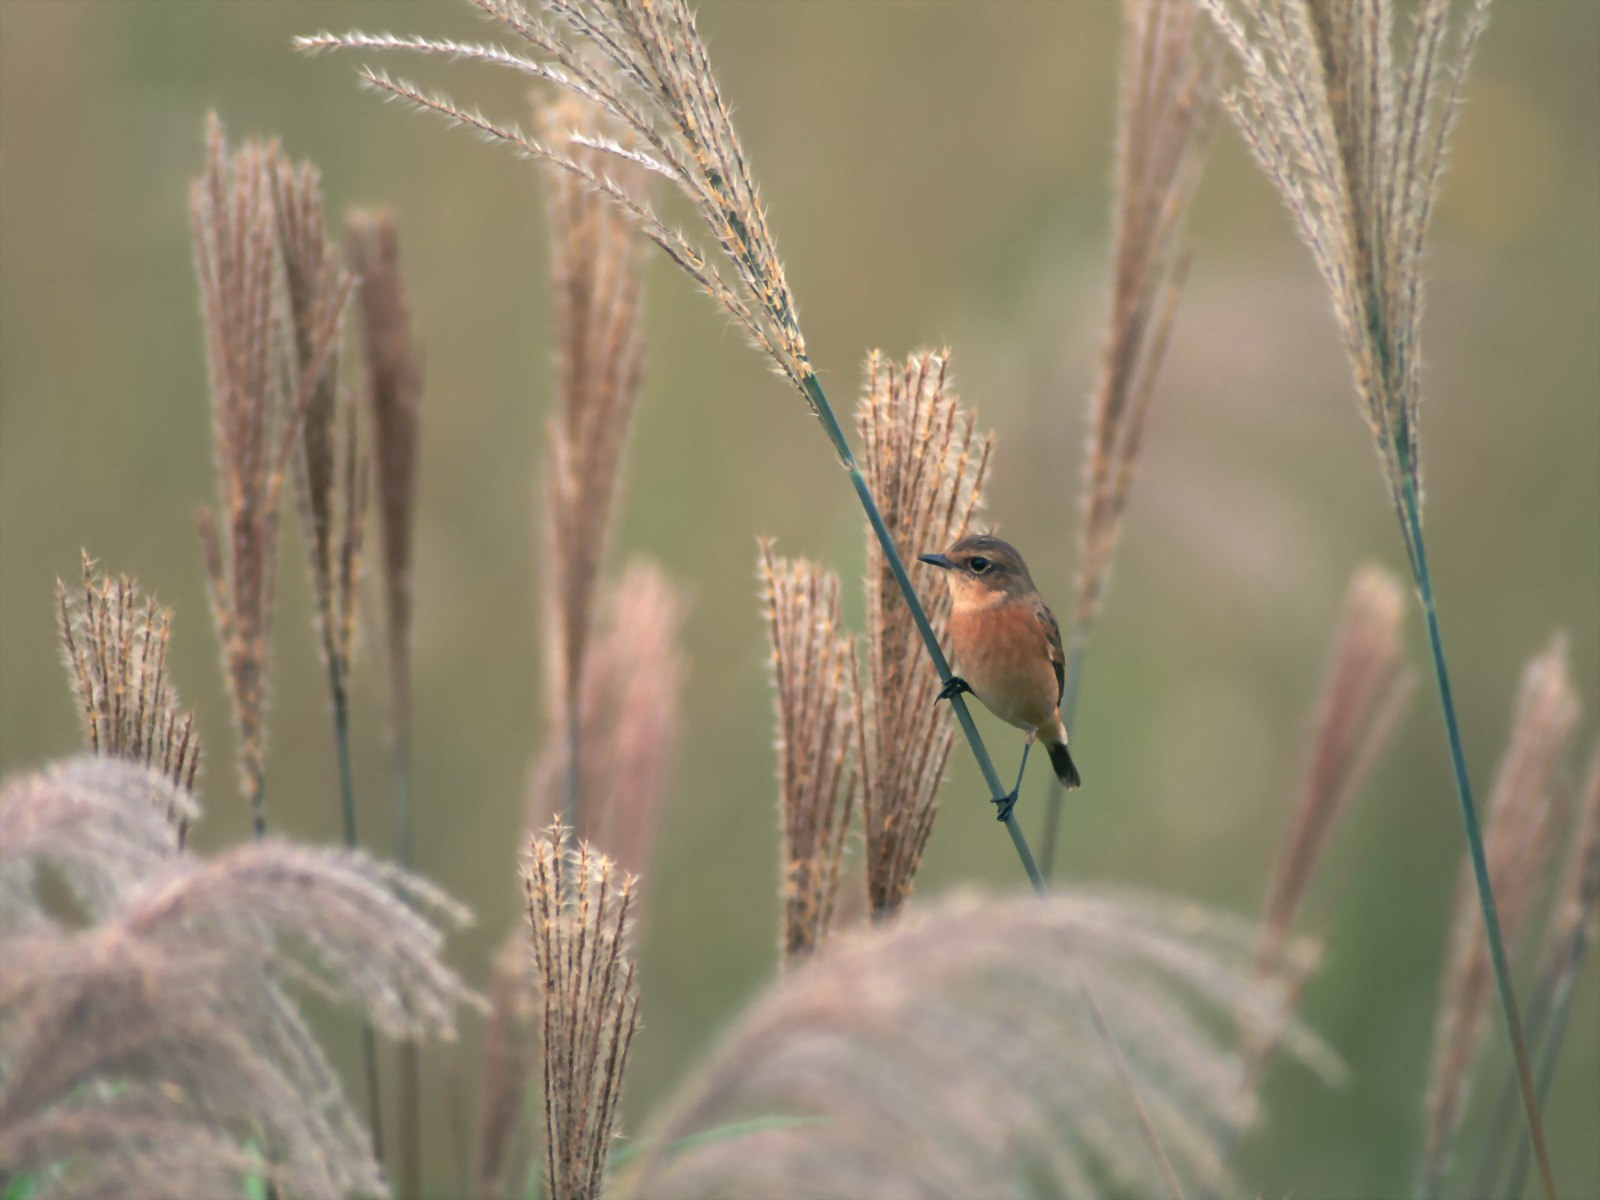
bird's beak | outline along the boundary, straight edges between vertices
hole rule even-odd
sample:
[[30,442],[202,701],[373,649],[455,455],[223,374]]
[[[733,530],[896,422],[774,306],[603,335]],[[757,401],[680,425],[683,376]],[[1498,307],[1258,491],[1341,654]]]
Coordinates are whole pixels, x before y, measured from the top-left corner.
[[919,561],[943,569],[952,569],[957,565],[943,554],[933,553],[919,555]]

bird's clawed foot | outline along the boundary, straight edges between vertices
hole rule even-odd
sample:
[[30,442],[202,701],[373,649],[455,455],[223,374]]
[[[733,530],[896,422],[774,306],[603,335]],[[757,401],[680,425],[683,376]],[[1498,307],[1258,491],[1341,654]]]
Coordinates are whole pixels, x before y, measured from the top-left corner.
[[936,695],[936,702],[950,699],[962,693],[970,693],[972,690],[969,684],[961,677],[952,675]]
[[1008,795],[998,798],[992,798],[991,802],[997,806],[997,821],[1004,823],[1010,819],[1019,795],[1019,788],[1014,788]]

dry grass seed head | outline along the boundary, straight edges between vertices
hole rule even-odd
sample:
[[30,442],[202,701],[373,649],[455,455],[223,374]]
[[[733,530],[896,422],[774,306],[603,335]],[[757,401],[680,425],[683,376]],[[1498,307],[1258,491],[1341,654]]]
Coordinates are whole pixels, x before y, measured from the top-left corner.
[[628,1053],[638,1020],[638,998],[631,941],[634,877],[582,842],[572,845],[569,832],[558,824],[532,838],[524,867],[534,976],[540,993],[546,1147],[546,1190],[553,1200],[593,1200],[600,1195],[608,1163]]
[[[869,896],[875,914],[893,913],[909,893],[936,812],[936,796],[955,734],[932,701],[940,683],[879,544],[868,530],[867,553],[868,670],[860,742]],[[979,504],[993,443],[992,434],[978,432],[975,416],[963,409],[948,377],[948,352],[915,354],[900,368],[874,352],[868,359],[866,389],[857,410],[864,474],[902,558],[909,562],[932,547],[942,549],[967,532]],[[932,568],[914,566],[919,597],[934,632],[942,640],[949,620],[950,600],[944,582]]]
[[[312,52],[336,48],[384,52],[406,52],[478,62],[548,81],[598,107],[633,139],[628,145],[604,135],[553,144],[408,81],[363,66],[362,80],[380,93],[473,130],[528,157],[554,162],[615,202],[667,256],[705,290],[796,387],[816,414],[815,383],[793,298],[767,224],[765,213],[727,106],[711,74],[708,56],[686,0],[640,4],[601,0],[546,0],[532,11],[513,0],[472,0],[473,4],[518,41],[520,53],[495,44],[356,32],[299,37],[297,47]],[[618,183],[606,169],[578,156],[577,146],[594,148],[667,177],[690,200],[714,242],[723,267]],[[848,450],[830,430],[841,456]]]
[[1090,398],[1089,432],[1080,504],[1082,522],[1075,627],[1083,637],[1099,609],[1143,437],[1147,415],[1189,259],[1183,244],[1183,220],[1201,172],[1213,124],[1216,59],[1194,6],[1158,0],[1130,0],[1124,6],[1124,29],[1114,183],[1115,204],[1111,301],[1096,384]]
[[[1516,699],[1510,736],[1499,766],[1488,806],[1485,848],[1508,953],[1515,955],[1524,924],[1539,900],[1558,833],[1564,823],[1552,800],[1553,784],[1579,716],[1579,705],[1568,674],[1566,640],[1559,636],[1524,671]],[[1455,889],[1448,955],[1442,976],[1428,1091],[1425,1171],[1434,1178],[1443,1169],[1465,1109],[1474,1062],[1492,986],[1491,968],[1467,861],[1462,863]]]
[[[640,244],[625,214],[571,173],[552,165],[547,169],[559,412],[548,425],[544,493],[546,595],[556,667],[553,676],[555,711],[567,719],[575,718],[595,603],[595,590],[622,475],[622,461],[630,422],[639,394],[644,357]],[[556,142],[570,137],[627,141],[630,136],[585,101],[570,97],[542,111],[538,125],[547,141]],[[644,170],[632,164],[611,160],[611,181],[641,201],[648,195]],[[609,157],[602,151],[576,145],[572,155],[594,171],[604,171]]]
[[192,792],[201,754],[193,713],[180,711],[179,699],[166,678],[166,657],[172,612],[141,596],[132,579],[95,573],[95,563],[84,552],[82,595],[71,592],[57,580],[61,645],[77,702],[87,748],[97,755],[124,758],[160,772],[185,791]]
[[426,884],[354,853],[335,854],[263,839],[205,863],[176,853],[167,808],[188,805],[187,795],[150,771],[119,762],[90,759],[7,782],[0,792],[0,874],[7,903],[45,910],[32,881],[46,862],[73,880],[106,863],[80,924],[5,921],[0,929],[0,1159],[29,1171],[68,1166],[56,1184],[60,1195],[96,1195],[96,1179],[144,1179],[158,1164],[182,1163],[184,1178],[211,1179],[239,1170],[241,1155],[251,1158],[253,1172],[296,1194],[330,1198],[384,1192],[367,1136],[292,997],[303,988],[355,1005],[395,1032],[453,1035],[457,1009],[472,996],[442,961],[439,920],[457,924],[466,914]]
[[857,739],[855,638],[842,628],[840,583],[836,575],[806,561],[775,558],[770,541],[762,541],[760,565],[775,701],[783,912],[781,947],[790,962],[815,951],[828,934],[840,880],[841,861],[858,783],[858,770],[851,758]]
[[375,461],[380,539],[380,564],[393,718],[401,730],[408,726],[410,706],[410,632],[412,593],[412,565],[421,391],[421,355],[412,333],[408,301],[400,267],[397,223],[391,212],[358,209],[345,218],[345,249],[356,283],[356,309],[359,319],[363,388]]
[[[1487,16],[1488,0],[1453,6],[1448,0],[1424,0],[1417,9],[1409,42],[1394,48],[1394,12],[1389,0],[1346,3],[1276,2],[1272,0],[1201,0],[1241,68],[1224,101],[1253,155],[1277,187],[1329,290],[1357,387],[1398,510],[1406,507],[1404,493],[1421,494],[1417,434],[1420,393],[1420,332],[1423,301],[1422,252],[1463,78]],[[1447,45],[1453,10],[1466,11],[1453,45]]]
[[[1088,986],[1113,1020],[1127,1066],[1178,1175],[1192,1186],[1232,1192],[1217,1139],[1250,1115],[1249,1099],[1238,1089],[1238,1063],[1215,1024],[1239,1008],[1262,1023],[1281,1020],[1277,988],[1252,983],[1247,965],[1253,928],[1213,914],[1132,894],[1057,893],[1046,899],[948,901],[905,916],[892,927],[836,936],[816,959],[782,976],[746,1013],[699,1074],[680,1089],[649,1141],[672,1152],[646,1152],[629,1194],[654,1197],[788,1193],[803,1179],[803,1195],[908,1196],[1148,1194],[1162,1190],[1161,1176],[1123,1105],[1106,1103],[1123,1089],[1081,993]],[[689,1145],[693,1134],[757,1115],[793,1118],[781,1128]],[[1298,1029],[1290,1039],[1298,1050],[1310,1044]]]
[[[656,565],[640,560],[630,563],[604,597],[599,623],[586,657],[580,692],[579,728],[604,733],[580,739],[578,791],[584,798],[582,835],[631,872],[642,868],[648,859],[656,829],[656,813],[679,745],[681,724],[679,704],[687,668],[677,642],[687,606],[680,592]],[[564,725],[556,722],[531,772],[528,827],[540,828],[560,811],[567,751]]]
[[213,429],[221,506],[216,514],[202,508],[198,518],[204,561],[236,728],[241,789],[252,802],[257,830],[264,829],[263,772],[266,738],[267,650],[272,618],[281,488],[304,412],[312,400],[337,337],[340,302],[328,306],[324,322],[310,333],[310,354],[301,356],[289,304],[274,191],[282,166],[278,147],[251,141],[230,154],[219,120],[208,118],[206,168],[190,189],[192,239],[207,339]]

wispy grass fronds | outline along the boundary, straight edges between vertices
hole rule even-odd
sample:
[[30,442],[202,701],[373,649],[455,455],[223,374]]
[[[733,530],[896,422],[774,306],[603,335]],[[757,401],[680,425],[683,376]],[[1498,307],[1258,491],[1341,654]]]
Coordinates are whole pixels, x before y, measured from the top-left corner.
[[[585,838],[630,872],[646,864],[656,831],[656,814],[679,745],[681,725],[679,704],[687,668],[677,641],[687,605],[678,589],[656,565],[640,559],[628,565],[605,595],[597,627],[585,656],[584,676],[580,688],[579,728],[603,731],[603,736],[583,737],[579,755],[578,787],[585,798]],[[564,724],[559,725],[533,767],[528,824],[536,829],[560,814],[567,754]]]
[[421,355],[412,331],[408,299],[400,267],[398,229],[393,214],[380,210],[357,210],[345,219],[345,251],[356,280],[355,307],[359,320],[363,387],[374,455],[380,535],[380,569],[393,719],[397,732],[409,729],[412,576],[421,392]]
[[[553,652],[552,707],[567,732],[563,823],[584,831],[578,761],[582,753],[582,688],[586,652],[597,605],[596,593],[615,502],[621,485],[623,455],[640,388],[645,349],[642,325],[641,244],[624,212],[569,171],[547,165],[558,411],[547,427],[542,513],[546,546],[541,563]],[[540,113],[539,126],[547,144],[573,143],[573,158],[641,203],[648,198],[645,169],[577,142],[631,142],[631,134],[602,118],[592,104],[570,96]]]
[[[272,181],[297,373],[312,380],[301,422],[294,461],[297,499],[308,548],[313,610],[337,722],[344,720],[356,627],[358,590],[365,523],[368,462],[358,431],[356,410],[349,393],[340,387],[338,355],[344,308],[353,284],[325,227],[319,175],[315,166],[278,160]],[[318,342],[330,325],[334,331],[332,344],[324,348]],[[354,844],[354,828],[347,812],[346,842]]]
[[186,792],[192,792],[201,754],[193,713],[181,711],[179,700],[166,675],[166,657],[172,612],[143,597],[130,577],[96,574],[94,561],[83,553],[82,593],[70,592],[62,581],[57,582],[61,642],[88,750],[94,754],[125,759],[158,771]]
[[207,338],[213,428],[220,497],[219,512],[200,511],[199,528],[215,623],[222,646],[224,678],[232,700],[241,790],[250,801],[256,836],[265,832],[264,764],[268,686],[268,648],[275,591],[276,550],[282,485],[301,421],[337,339],[339,305],[332,306],[321,326],[311,331],[303,355],[284,301],[284,275],[273,192],[280,164],[277,147],[250,141],[231,155],[215,114],[207,120],[207,159],[203,175],[192,184],[190,199],[192,238]]
[[1114,174],[1111,295],[1097,379],[1090,396],[1090,418],[1081,493],[1080,553],[1073,638],[1080,651],[1099,610],[1135,471],[1149,409],[1187,267],[1182,224],[1202,170],[1212,126],[1216,60],[1195,6],[1156,0],[1126,0]]
[[1325,672],[1298,787],[1274,863],[1267,895],[1255,967],[1265,975],[1279,972],[1281,951],[1303,906],[1316,870],[1336,826],[1394,734],[1414,692],[1415,676],[1403,663],[1402,632],[1406,601],[1400,582],[1388,572],[1370,565],[1357,572],[1347,593]]
[[[936,814],[937,793],[955,735],[931,699],[940,691],[940,675],[920,648],[917,624],[896,586],[895,573],[870,531],[867,548],[867,679],[859,741],[869,896],[875,915],[895,913],[909,893]],[[875,351],[868,358],[866,386],[856,412],[866,479],[902,559],[947,546],[966,532],[979,505],[993,445],[993,435],[977,429],[975,416],[963,409],[948,375],[948,352],[920,352],[900,367]],[[932,568],[920,566],[918,597],[934,634],[943,641],[951,610],[947,588]]]
[[795,962],[815,952],[829,933],[839,887],[841,861],[859,782],[858,765],[852,760],[859,718],[855,639],[842,625],[839,577],[808,561],[775,558],[770,540],[760,544],[760,575],[770,644],[775,708],[781,867],[782,948],[786,961]]
[[[822,426],[862,505],[941,684],[951,676],[947,661],[875,498],[809,360],[794,301],[747,162],[686,0],[544,0],[535,14],[513,0],[471,0],[476,6],[529,50],[519,54],[496,44],[354,32],[296,38],[297,48],[312,53],[333,49],[414,53],[491,65],[547,81],[594,104],[636,140],[632,146],[602,138],[553,146],[443,95],[363,66],[364,82],[382,94],[476,132],[524,156],[557,164],[615,202],[666,255],[710,296],[797,389]],[[577,159],[576,148],[598,150],[666,176],[687,196],[710,233],[722,267],[611,178]],[[950,704],[994,799],[1005,792],[962,696],[955,696]],[[1045,884],[1015,819],[1005,824],[1024,868],[1037,891]]]
[[[1239,1010],[1264,1023],[1281,1019],[1277,989],[1252,983],[1248,966],[1253,927],[1218,915],[1142,896],[1085,892],[1005,901],[963,899],[909,912],[891,927],[835,937],[816,959],[782,976],[744,1015],[698,1076],[685,1085],[650,1138],[652,1149],[622,1191],[643,1197],[788,1194],[798,1179],[810,1195],[850,1197],[1157,1194],[1165,1191],[1161,1169],[1141,1139],[1134,1114],[1107,1099],[1123,1092],[1117,1063],[1105,1053],[1084,989],[1111,1015],[1126,1068],[1181,1182],[1191,1190],[1238,1194],[1223,1165],[1216,1132],[1247,1119],[1252,1102],[1238,1087],[1238,1060],[1220,1036],[1216,1021]],[[756,1116],[789,1118],[789,1123],[732,1138],[685,1142],[697,1133]]]
[[535,1005],[527,936],[519,932],[508,937],[495,959],[488,995],[489,1013],[485,1028],[481,1077],[481,1099],[476,1140],[475,1194],[486,1200],[510,1200],[523,1194],[532,1152],[525,1130],[525,1107],[534,1072],[537,1048],[534,1030]]
[[[1551,856],[1564,820],[1553,808],[1552,789],[1580,711],[1568,674],[1566,641],[1558,636],[1544,653],[1529,663],[1520,682],[1509,740],[1501,760],[1489,806],[1485,845],[1507,944],[1514,955],[1521,931],[1547,884]],[[1465,1111],[1492,980],[1488,951],[1481,938],[1467,863],[1457,883],[1449,951],[1442,979],[1429,1081],[1423,1191],[1437,1192]]]
[[524,868],[534,975],[542,1003],[541,1024],[544,1065],[543,1092],[546,1141],[546,1194],[554,1200],[595,1200],[602,1192],[630,1045],[638,1022],[638,998],[631,941],[634,877],[582,842],[572,845],[569,833],[558,824],[532,839]]
[[[259,840],[207,862],[175,853],[120,860],[124,870],[77,923],[0,921],[0,1162],[50,1180],[56,1196],[91,1196],[166,1169],[183,1179],[208,1181],[256,1175],[292,1194],[333,1198],[386,1192],[362,1125],[342,1098],[335,1075],[294,1002],[302,989],[356,1006],[394,1032],[452,1036],[458,1009],[471,995],[440,958],[443,936],[436,921],[457,924],[466,915],[430,886],[356,854],[309,850],[276,840]],[[104,844],[111,831],[142,822],[140,845],[173,845],[166,808],[190,804],[187,794],[152,772],[127,764],[90,760],[7,782],[0,790],[0,879],[30,878],[44,860],[61,866],[63,843]],[[43,911],[50,902],[35,891],[6,888],[5,900]],[[129,792],[158,794],[154,802],[127,804]],[[120,826],[101,827],[113,811]],[[81,854],[67,869],[90,865]]]

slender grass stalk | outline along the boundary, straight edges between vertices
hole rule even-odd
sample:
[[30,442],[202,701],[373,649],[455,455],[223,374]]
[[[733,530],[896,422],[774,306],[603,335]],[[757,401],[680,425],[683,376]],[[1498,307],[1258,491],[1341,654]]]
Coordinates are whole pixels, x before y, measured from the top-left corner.
[[1120,1084],[1128,1095],[1142,1133],[1159,1165],[1163,1181],[1172,1200],[1184,1200],[1184,1192],[1175,1170],[1156,1130],[1130,1070],[1125,1056],[1087,982],[1082,988],[1082,997],[1090,1012],[1095,1028],[1113,1064]]

